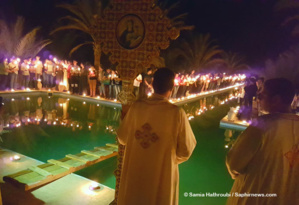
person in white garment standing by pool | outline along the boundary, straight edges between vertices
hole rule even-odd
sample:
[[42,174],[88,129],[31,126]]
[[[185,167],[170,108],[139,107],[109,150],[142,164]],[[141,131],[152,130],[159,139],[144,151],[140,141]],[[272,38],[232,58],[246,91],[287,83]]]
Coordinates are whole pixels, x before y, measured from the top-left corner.
[[118,205],[169,205],[178,204],[179,178],[178,164],[187,161],[191,155],[196,145],[196,140],[193,133],[186,115],[183,109],[171,104],[168,100],[172,92],[175,74],[170,70],[166,68],[161,68],[155,72],[153,83],[154,93],[150,98],[137,101],[132,105],[123,120],[117,132],[119,143],[126,146],[124,156],[118,198]]
[[270,114],[261,116],[246,129],[238,138],[228,153],[226,161],[228,170],[232,177],[235,181],[231,191],[232,197],[228,197],[227,204],[230,205],[299,205],[299,116],[291,113],[291,105],[295,92],[293,85],[291,82],[283,78],[269,79],[265,82],[263,90],[259,93],[259,97],[262,109]]

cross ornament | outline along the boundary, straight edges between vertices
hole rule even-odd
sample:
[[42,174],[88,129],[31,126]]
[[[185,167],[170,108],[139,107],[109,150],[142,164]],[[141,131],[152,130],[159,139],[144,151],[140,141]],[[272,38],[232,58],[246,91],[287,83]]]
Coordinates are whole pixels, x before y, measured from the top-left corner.
[[155,133],[151,133],[152,128],[149,123],[145,123],[142,127],[143,131],[137,130],[135,133],[135,137],[139,142],[140,140],[140,145],[145,149],[149,148],[152,145],[150,144],[156,142],[159,138],[157,134]]
[[296,163],[299,163],[299,142],[296,146],[295,144],[290,151],[284,154],[284,155],[289,161],[291,169]]

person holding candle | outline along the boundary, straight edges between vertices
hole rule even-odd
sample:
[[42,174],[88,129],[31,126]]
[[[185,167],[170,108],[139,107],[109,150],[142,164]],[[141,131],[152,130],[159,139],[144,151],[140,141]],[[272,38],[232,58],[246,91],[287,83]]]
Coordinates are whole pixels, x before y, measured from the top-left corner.
[[30,88],[29,87],[30,75],[29,70],[30,66],[27,59],[25,59],[21,65],[22,77],[22,82],[24,89]]
[[103,84],[104,82],[106,97],[108,99],[110,99],[111,95],[111,70],[109,69],[107,69],[104,75]]
[[9,71],[11,75],[10,82],[10,89],[16,89],[17,87],[18,72],[19,70],[19,63],[17,59],[13,58],[12,57],[11,61],[8,66],[9,67]]
[[179,177],[178,166],[189,159],[196,145],[196,140],[189,123],[189,121],[184,110],[170,103],[168,99],[171,95],[174,83],[175,74],[169,69],[165,68],[161,68],[155,72],[153,82],[154,94],[149,98],[136,101],[129,109],[120,125],[117,133],[118,139],[120,144],[125,146],[124,154],[120,178],[120,184],[117,205],[124,205],[151,204],[160,205],[169,205],[178,204],[179,182]]
[[179,74],[176,74],[175,76],[174,83],[174,87],[173,91],[172,98],[176,98],[177,96],[178,91],[180,84],[181,78],[180,80]]
[[62,61],[58,61],[57,59],[56,64],[56,82],[55,80],[56,84],[56,89],[59,90],[59,87],[62,83],[63,85],[63,75],[64,77],[63,68]]
[[46,65],[47,81],[47,88],[52,88],[54,83],[53,81],[54,79],[55,68],[55,64],[50,60],[47,60]]
[[7,59],[1,59],[0,62],[0,70],[1,82],[2,82],[0,86],[0,90],[6,90],[8,86],[7,86],[9,78],[8,80],[8,64]]
[[85,94],[89,93],[88,92],[88,91],[89,85],[88,87],[89,82],[88,73],[89,75],[89,70],[87,68],[89,67],[85,66],[82,62],[80,65],[81,71],[80,75],[79,88],[79,93],[80,95]]
[[146,96],[152,93],[153,91],[152,83],[153,79],[153,72],[152,68],[148,68],[147,71],[146,76],[145,74],[144,78],[145,92]]
[[105,92],[105,88],[103,80],[104,80],[104,71],[102,67],[100,66],[99,65],[98,76],[98,82],[99,86],[98,87],[99,91],[99,95],[102,97],[106,97]]
[[71,77],[72,85],[71,83],[72,87],[72,93],[79,94],[79,83],[81,71],[81,69],[78,65],[78,62],[74,60],[73,63],[73,65],[71,69]]
[[30,88],[34,88],[35,86],[35,81],[34,83],[35,77],[35,69],[36,69],[34,65],[34,61],[33,63],[31,58],[28,59],[29,71],[29,77],[30,75],[29,86]]
[[96,89],[97,78],[96,75],[97,77],[96,71],[94,66],[92,66],[89,68],[89,72],[88,76],[89,80],[90,93],[90,97],[95,97]]
[[142,75],[140,74],[138,74],[136,78],[135,78],[133,83],[134,89],[134,93],[137,98],[139,97],[140,84],[142,83]]
[[284,204],[289,205],[299,205],[299,188],[298,184],[299,180],[299,116],[291,113],[291,105],[295,92],[294,86],[288,79],[281,78],[267,80],[264,85],[263,90],[259,93],[259,97],[262,109],[269,114],[258,117],[238,138],[227,154],[226,163],[229,173],[235,181],[231,190],[231,194],[239,193],[260,194],[275,194],[275,197],[248,197],[250,196],[241,197],[233,195],[227,199],[227,205],[260,205],[258,204],[280,205]]
[[36,58],[34,62],[35,70],[35,89],[39,88],[37,86],[38,80],[41,80],[42,74],[43,65],[41,61],[40,62],[40,57],[38,56],[36,56]]
[[115,86],[114,84],[115,94],[115,99],[117,99],[119,92],[120,94],[121,88],[121,79],[116,69],[114,79]]
[[116,96],[115,90],[116,92],[115,87],[115,81],[116,75],[114,70],[112,70],[111,73],[109,92],[110,98],[112,99],[116,98],[115,94]]

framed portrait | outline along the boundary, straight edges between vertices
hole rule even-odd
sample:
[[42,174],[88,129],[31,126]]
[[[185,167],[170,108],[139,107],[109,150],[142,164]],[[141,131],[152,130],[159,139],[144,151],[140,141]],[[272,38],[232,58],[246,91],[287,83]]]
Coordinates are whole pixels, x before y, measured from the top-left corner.
[[138,47],[143,42],[145,35],[145,28],[144,24],[142,20],[139,16],[132,14],[127,14],[121,18],[117,25],[116,32],[116,37],[118,42],[123,48],[128,49],[134,49]]

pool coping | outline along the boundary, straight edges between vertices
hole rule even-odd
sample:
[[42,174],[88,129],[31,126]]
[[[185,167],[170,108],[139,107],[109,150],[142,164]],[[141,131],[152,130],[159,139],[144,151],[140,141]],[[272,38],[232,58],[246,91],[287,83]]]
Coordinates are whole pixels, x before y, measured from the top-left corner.
[[[78,100],[84,100],[84,101],[97,103],[111,107],[116,107],[121,109],[122,105],[119,101],[104,99],[106,98],[101,98],[97,97],[97,98],[86,96],[72,94],[64,92],[62,92],[51,90],[52,91],[46,90],[17,90],[15,91],[0,91],[0,95],[5,96],[14,97],[20,95],[18,94],[34,95],[43,94],[47,94],[51,96],[70,98]],[[209,97],[215,95],[216,95],[227,92],[230,90],[245,86],[243,85],[245,84],[235,84],[237,85],[230,86],[216,90],[203,92],[196,94],[192,94],[188,96],[181,99],[174,99],[168,100],[172,103],[178,106],[188,103],[190,103],[199,99]]]
[[[43,162],[19,153],[7,149],[0,146],[0,163],[1,167],[0,174],[0,182],[4,184],[1,185],[2,198],[7,202],[14,204],[18,202],[22,202],[22,204],[31,204],[32,200],[41,201],[47,204],[59,204],[63,205],[72,204],[80,204],[83,202],[90,204],[108,204],[113,201],[115,191],[111,188],[104,185],[91,180],[73,173],[50,183],[39,187],[31,191],[23,191],[13,186],[9,183],[3,183],[2,179],[4,175],[12,174],[16,172],[14,169],[12,172],[13,166],[20,170],[28,168],[29,166],[42,164]],[[98,184],[102,188],[98,191],[93,191],[89,190],[89,186],[94,183]],[[21,156],[21,159],[17,161],[11,161],[10,158],[16,155]],[[24,196],[22,197],[13,197],[15,196]]]
[[228,115],[225,116],[225,117],[221,119],[219,127],[221,128],[230,129],[241,131],[244,131],[249,125],[249,123],[248,122],[244,122],[239,120],[236,118],[235,118],[232,120],[228,120]]
[[23,90],[18,90],[14,91],[2,91],[1,90],[0,95],[4,96],[15,97],[20,95],[21,94],[25,94],[29,96],[32,95],[36,95],[47,94],[50,96],[54,96],[61,97],[70,98],[78,100],[84,100],[88,102],[93,102],[98,103],[111,107],[116,107],[121,108],[121,103],[119,102],[115,102],[114,100],[110,100],[101,98],[95,98],[87,96],[76,95],[68,93],[56,91],[40,90],[29,90],[31,91]]

